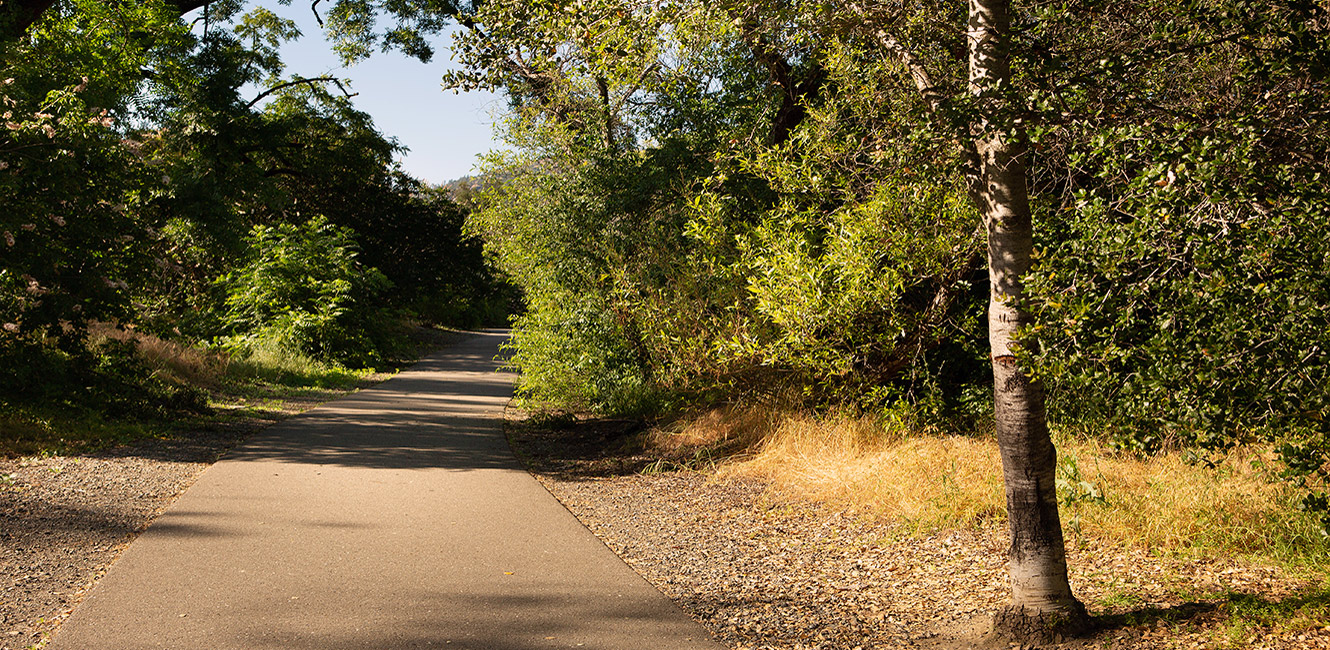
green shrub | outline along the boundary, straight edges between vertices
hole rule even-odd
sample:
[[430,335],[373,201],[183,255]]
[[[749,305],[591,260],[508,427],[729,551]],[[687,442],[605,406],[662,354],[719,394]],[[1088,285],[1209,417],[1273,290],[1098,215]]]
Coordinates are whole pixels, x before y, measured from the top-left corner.
[[587,409],[602,412],[643,415],[661,410],[660,391],[651,385],[646,372],[628,345],[619,325],[609,313],[583,299],[581,304],[567,304],[565,308],[549,306],[528,312],[516,318],[510,363],[522,372],[518,380],[518,390],[529,404],[564,409]]
[[405,346],[397,314],[376,300],[392,285],[378,270],[358,264],[353,230],[332,225],[324,217],[315,217],[305,223],[254,227],[246,241],[249,247],[249,262],[218,280],[227,293],[223,321],[232,333],[222,341],[226,348],[243,356],[249,350],[269,344],[322,361],[358,366],[382,363]]
[[0,373],[0,404],[17,411],[28,409],[56,409],[63,412],[91,412],[112,420],[154,419],[184,412],[203,412],[207,410],[206,396],[197,388],[169,380],[151,368],[138,352],[133,341],[105,338],[69,351],[32,341],[0,346],[0,364],[14,369],[13,373]]

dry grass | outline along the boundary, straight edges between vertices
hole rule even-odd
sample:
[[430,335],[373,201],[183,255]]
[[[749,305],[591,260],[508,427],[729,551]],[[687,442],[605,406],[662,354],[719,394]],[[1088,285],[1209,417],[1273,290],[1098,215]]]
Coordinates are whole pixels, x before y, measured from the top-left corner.
[[88,332],[93,341],[103,340],[133,341],[140,357],[151,369],[178,382],[203,387],[215,387],[222,381],[228,371],[229,357],[222,353],[163,339],[153,335],[118,327],[111,324],[94,324]]
[[[657,447],[746,448],[748,453],[733,455],[718,469],[722,476],[761,476],[780,488],[848,509],[892,519],[916,533],[999,525],[1006,517],[996,441],[985,437],[914,435],[867,418],[839,415],[816,417],[797,413],[728,409],[695,416],[672,433],[656,433],[649,442]],[[1117,453],[1092,440],[1062,439],[1059,444],[1059,491],[1066,530],[1073,541],[1079,538],[1169,552],[1259,557],[1290,564],[1319,565],[1327,559],[1326,545],[1312,519],[1292,508],[1293,488],[1273,476],[1270,452],[1245,451],[1214,467],[1190,461],[1179,451],[1143,458]]]
[[[1256,556],[1288,563],[1320,563],[1326,559],[1326,544],[1313,520],[1293,507],[1297,494],[1293,486],[1274,475],[1275,460],[1270,450],[1240,450],[1212,468],[1189,459],[1184,452],[1173,452],[1142,458],[1114,453],[1095,441],[1073,440],[1059,444],[1064,519],[1072,532],[1099,539],[1122,541],[1148,548],[1197,553],[1218,552],[1228,555]],[[1086,498],[1078,483],[1093,486],[1102,499]]]
[[725,466],[724,474],[761,476],[784,488],[859,511],[881,514],[918,531],[977,525],[1005,512],[1005,503],[998,472],[999,462],[996,447],[989,441],[963,437],[911,436],[883,428],[869,419],[844,416],[816,418],[805,415],[788,415],[772,426],[751,457]]
[[[140,358],[160,376],[176,382],[214,391],[225,390],[226,385],[240,382],[344,389],[353,387],[373,374],[372,369],[354,370],[315,360],[297,352],[284,349],[270,342],[253,345],[242,355],[188,345],[107,323],[98,323],[89,328],[90,339],[95,343],[102,340],[133,341]],[[434,341],[447,339],[435,337]]]
[[673,455],[685,450],[704,448],[729,450],[741,454],[769,436],[773,427],[780,423],[780,414],[760,409],[743,409],[721,408],[696,414],[674,423],[673,427],[653,429],[648,433],[646,443],[650,448],[662,451],[667,455]]

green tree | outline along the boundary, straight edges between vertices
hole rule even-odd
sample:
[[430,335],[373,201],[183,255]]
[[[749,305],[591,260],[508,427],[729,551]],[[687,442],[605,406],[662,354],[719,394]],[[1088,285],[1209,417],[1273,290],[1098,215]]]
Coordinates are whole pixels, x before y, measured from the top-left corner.
[[141,245],[161,223],[145,218],[139,208],[150,199],[157,176],[140,153],[122,145],[131,96],[142,88],[140,69],[173,58],[188,41],[174,16],[160,4],[146,3],[119,12],[91,0],[51,10],[24,40],[3,42],[5,127],[0,136],[0,194],[6,208],[0,219],[6,253],[0,261],[0,294],[7,347],[39,344],[42,339],[51,338],[70,350],[79,346],[89,320],[125,319],[131,311],[130,297],[145,282],[152,264]]
[[[237,331],[242,320],[228,312],[218,278],[242,266],[254,243],[247,238],[254,226],[300,225],[324,213],[338,223],[371,232],[361,244],[377,260],[390,261],[398,283],[392,293],[374,294],[399,306],[427,307],[443,318],[501,318],[503,300],[475,245],[462,242],[459,211],[425,195],[419,184],[401,173],[391,160],[398,145],[379,134],[368,117],[330,91],[338,80],[285,78],[279,47],[300,34],[294,25],[261,8],[241,15],[242,2],[211,3],[204,12],[202,29],[192,32],[173,3],[126,3],[79,0],[42,7],[40,18],[3,42],[5,127],[0,133],[0,193],[8,209],[0,219],[4,255],[0,262],[0,352],[9,367],[32,370],[5,376],[5,384],[15,388],[44,374],[35,358],[87,357],[87,325],[98,322],[142,327],[163,335],[199,340]],[[391,336],[335,343],[333,329],[354,330],[331,312],[348,310],[349,293],[324,310],[293,307],[327,322],[287,329],[311,333],[302,350],[345,359],[379,359],[393,350]],[[268,89],[246,98],[241,91],[250,84]]]
[[[1109,428],[1121,446],[1147,452],[1176,445],[1221,453],[1239,444],[1266,440],[1280,446],[1288,477],[1306,487],[1305,508],[1325,512],[1328,369],[1326,251],[1324,188],[1328,87],[1324,78],[1330,51],[1324,10],[1303,3],[1218,3],[1212,12],[1164,4],[1132,18],[1104,19],[1100,31],[1118,34],[1115,47],[1102,53],[1066,48],[1055,53],[1074,62],[1067,72],[1046,74],[1040,85],[1062,88],[1063,108],[1078,119],[1051,121],[1039,134],[1046,170],[1036,175],[1042,253],[1029,280],[1037,320],[1028,333],[1040,372],[1078,401],[1053,405],[1065,420]],[[1064,15],[1028,30],[1033,43],[1064,39],[1077,30]]]
[[[1076,629],[1084,614],[1067,585],[1043,392],[1050,385],[1054,417],[1070,420],[1078,409],[1112,423],[1124,445],[1147,451],[1172,443],[1221,450],[1257,438],[1279,442],[1289,475],[1308,486],[1307,508],[1326,509],[1327,288],[1324,192],[1327,36],[1325,8],[1314,3],[1223,0],[1178,5],[1145,0],[1109,9],[1091,0],[1053,6],[992,0],[955,4],[677,3],[646,7],[607,0],[412,4],[341,0],[327,16],[349,59],[391,46],[428,59],[427,36],[454,18],[466,28],[454,54],[465,68],[444,77],[449,87],[502,89],[512,108],[505,135],[516,151],[493,156],[469,226],[524,292],[530,309],[517,324],[516,357],[528,395],[573,406],[630,411],[660,406],[661,395],[723,400],[742,390],[798,389],[818,401],[922,402],[911,381],[943,386],[941,367],[963,366],[964,383],[989,366],[1011,515],[1013,598],[998,624],[1018,636]],[[350,113],[292,106],[293,112],[273,121],[322,143],[371,136]],[[305,205],[333,214],[316,183],[285,183],[300,208],[271,213],[298,224]],[[283,168],[277,147],[265,155],[263,169],[337,170],[336,156],[311,155]],[[988,348],[973,326],[986,301]],[[340,176],[373,166],[373,148]],[[988,265],[979,261],[977,225],[985,235]]]
[[196,395],[152,377],[127,347],[111,343],[89,346],[88,326],[92,323],[133,323],[137,314],[136,299],[150,283],[155,264],[147,246],[163,223],[145,208],[162,189],[161,173],[139,149],[127,143],[136,113],[135,99],[147,86],[141,70],[164,67],[190,48],[192,42],[175,9],[154,1],[124,5],[81,0],[52,6],[19,37],[0,40],[4,129],[0,131],[0,251],[0,368],[0,399],[11,414],[53,403],[76,410],[90,408],[111,416],[154,416],[164,409],[202,406]]
[[[657,11],[623,12],[619,3],[606,2],[564,11],[557,5],[488,3],[473,14],[456,56],[469,67],[446,78],[454,86],[503,89],[514,107],[507,134],[520,153],[496,160],[490,175],[507,181],[482,192],[472,223],[526,294],[531,308],[515,334],[516,360],[526,372],[524,390],[544,401],[574,394],[573,406],[641,402],[613,397],[619,391],[713,400],[738,391],[780,393],[807,390],[819,400],[882,402],[916,400],[927,373],[915,372],[912,361],[966,368],[973,353],[963,323],[973,318],[970,282],[978,267],[973,226],[964,222],[957,186],[904,191],[888,180],[902,157],[917,156],[925,168],[931,154],[893,148],[875,116],[881,87],[860,88],[853,55],[819,56],[809,38],[821,17],[764,7],[684,4]],[[573,350],[598,350],[585,359],[614,382],[565,362]]]
[[[53,8],[59,6],[58,0],[14,0],[0,10],[0,38],[16,37],[22,35],[28,30]],[[177,16],[195,10],[208,4],[205,0],[177,0],[161,5],[168,8]]]
[[227,293],[224,324],[235,333],[229,345],[238,348],[271,344],[321,360],[357,365],[380,363],[392,348],[392,314],[376,298],[392,285],[382,273],[358,263],[354,231],[330,224],[325,217],[317,216],[300,225],[255,226],[246,240],[249,250],[247,263],[218,280]]
[[[1324,238],[1309,222],[1323,220],[1307,193],[1321,173],[1324,123],[1317,110],[1325,87],[1317,81],[1328,51],[1316,8],[1302,4],[1135,5],[1130,12],[1098,12],[1093,4],[1046,8],[971,1],[964,50],[945,32],[931,32],[891,8],[856,9],[862,32],[872,34],[916,88],[932,116],[930,127],[968,145],[961,152],[976,203],[989,228],[990,277],[994,290],[990,310],[998,433],[1003,452],[1013,538],[1013,604],[997,621],[1016,635],[1078,622],[1080,609],[1067,589],[1053,491],[1053,449],[1047,442],[1041,379],[1081,390],[1063,399],[1064,411],[1080,408],[1082,398],[1102,405],[1092,418],[1121,408],[1115,420],[1143,448],[1157,448],[1165,428],[1176,443],[1225,448],[1249,439],[1251,427],[1271,423],[1302,443],[1285,444],[1290,473],[1319,473],[1314,427],[1287,425],[1322,420],[1324,404],[1300,390],[1325,381],[1316,324],[1324,312],[1283,306],[1325,304],[1319,283],[1293,268],[1292,238],[1320,252]],[[1254,322],[1244,312],[1275,277],[1290,293],[1263,306]],[[968,49],[969,93],[963,92],[956,60]],[[1283,343],[1287,351],[1256,360],[1246,352]],[[1325,256],[1313,251],[1310,274],[1318,274]]]

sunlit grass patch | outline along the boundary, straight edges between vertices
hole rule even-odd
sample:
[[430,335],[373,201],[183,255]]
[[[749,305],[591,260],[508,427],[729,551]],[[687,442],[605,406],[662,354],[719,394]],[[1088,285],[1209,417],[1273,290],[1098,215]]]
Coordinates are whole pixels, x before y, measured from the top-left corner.
[[[816,415],[758,409],[730,409],[697,415],[667,432],[654,433],[649,442],[658,449],[671,446],[722,447],[730,451],[718,469],[721,476],[760,476],[783,489],[860,512],[891,519],[911,533],[998,525],[1005,520],[1006,509],[997,444],[991,436],[918,434],[890,421],[844,414]],[[1056,436],[1059,455],[1058,486],[1064,528],[1070,544],[1085,538],[1133,546],[1159,553],[1261,558],[1289,566],[1324,571],[1330,564],[1330,549],[1314,518],[1295,508],[1296,490],[1273,473],[1274,459],[1269,449],[1238,451],[1212,467],[1179,450],[1145,457],[1116,451],[1095,440]]]
[[666,458],[675,459],[670,463],[662,464],[658,469],[669,469],[676,466],[683,469],[715,469],[717,460],[732,459],[735,454],[746,454],[758,443],[770,434],[771,429],[779,423],[779,413],[763,410],[722,408],[695,414],[651,430],[645,434],[644,444]]
[[[1063,508],[1064,527],[1071,533],[1130,543],[1142,547],[1169,552],[1261,557],[1283,564],[1325,568],[1330,560],[1330,548],[1315,519],[1295,507],[1297,494],[1293,486],[1279,479],[1271,469],[1276,464],[1269,449],[1239,450],[1212,467],[1178,451],[1146,456],[1116,453],[1094,440],[1061,440],[1059,446],[1060,463],[1059,492]],[[1086,498],[1087,486],[1092,486],[1098,498]],[[1075,468],[1074,476],[1066,469]]]
[[166,339],[150,334],[104,324],[98,324],[90,327],[89,336],[94,343],[101,340],[132,341],[140,359],[156,373],[179,383],[202,387],[212,387],[221,382],[227,373],[229,357],[221,352]]
[[777,420],[754,448],[752,455],[726,465],[723,474],[761,476],[781,487],[845,507],[890,518],[917,532],[978,525],[1006,512],[996,446],[987,440],[956,436],[908,435],[867,418],[842,415],[819,417],[791,413]]
[[0,403],[0,446],[0,458],[9,457],[51,455],[61,456],[93,451],[129,442],[153,435],[155,428],[152,422],[112,420],[84,411],[72,411],[49,406],[29,407]]
[[292,351],[272,343],[256,343],[232,357],[226,367],[226,379],[233,381],[266,383],[290,386],[347,389],[352,388],[375,373],[374,369],[349,369],[338,365],[318,361],[298,352]]

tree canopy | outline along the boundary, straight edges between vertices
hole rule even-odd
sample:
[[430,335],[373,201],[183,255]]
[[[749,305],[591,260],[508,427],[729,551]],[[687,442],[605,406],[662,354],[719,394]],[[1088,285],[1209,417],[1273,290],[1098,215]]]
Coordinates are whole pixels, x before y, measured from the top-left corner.
[[[1305,2],[970,3],[743,3],[499,2],[470,7],[454,54],[467,68],[444,77],[450,87],[503,89],[512,109],[503,134],[515,151],[489,158],[489,172],[507,180],[480,194],[470,224],[527,296],[528,311],[517,322],[514,351],[528,400],[565,407],[639,413],[715,401],[790,399],[818,408],[860,408],[943,430],[983,430],[995,415],[1002,438],[1004,390],[1022,384],[1020,428],[1043,440],[1012,458],[1034,457],[1049,474],[1037,507],[1056,509],[1040,385],[1052,388],[1052,420],[1143,452],[1184,446],[1202,457],[1260,440],[1279,447],[1287,476],[1305,488],[1303,507],[1324,510],[1326,499],[1327,306],[1325,208],[1328,19],[1324,6]],[[998,376],[998,413],[986,395],[993,372]]]
[[286,77],[280,48],[300,33],[293,24],[261,8],[246,12],[242,2],[214,3],[206,8],[206,30],[181,18],[197,5],[73,0],[16,7],[39,13],[0,43],[4,128],[0,135],[0,192],[6,208],[0,215],[0,324],[0,365],[13,370],[0,379],[5,400],[16,405],[38,393],[53,395],[99,371],[88,328],[110,324],[244,354],[253,346],[278,345],[323,361],[359,365],[382,363],[400,352],[402,323],[414,319],[463,325],[502,321],[509,295],[460,226],[466,210],[396,167],[397,143],[379,132],[368,115],[355,109],[335,78]]

